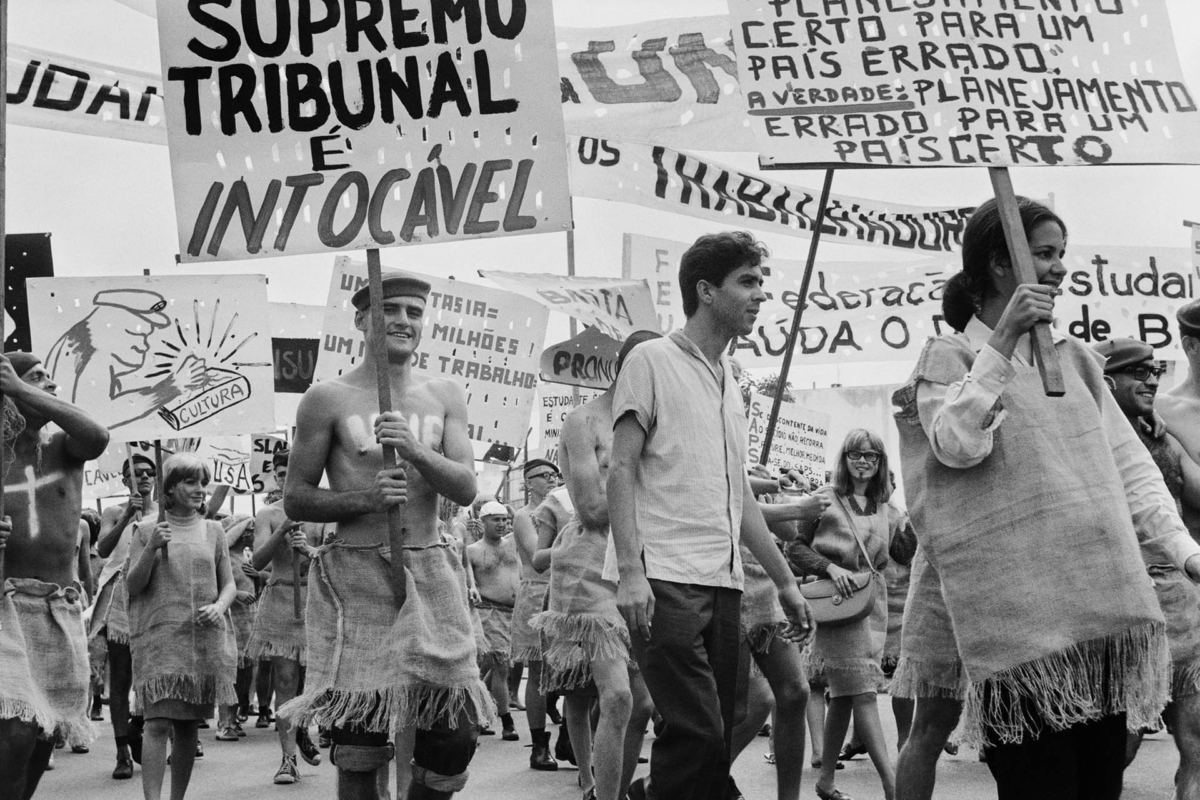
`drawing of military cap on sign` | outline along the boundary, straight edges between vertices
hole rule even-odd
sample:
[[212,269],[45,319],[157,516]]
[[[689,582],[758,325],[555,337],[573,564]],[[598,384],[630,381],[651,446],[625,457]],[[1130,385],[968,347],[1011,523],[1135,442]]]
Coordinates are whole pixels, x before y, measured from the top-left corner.
[[63,397],[86,408],[123,439],[151,439],[173,437],[183,430],[189,436],[247,433],[273,429],[273,376],[264,278],[260,275],[33,279],[28,283],[34,349],[46,353],[45,362]]

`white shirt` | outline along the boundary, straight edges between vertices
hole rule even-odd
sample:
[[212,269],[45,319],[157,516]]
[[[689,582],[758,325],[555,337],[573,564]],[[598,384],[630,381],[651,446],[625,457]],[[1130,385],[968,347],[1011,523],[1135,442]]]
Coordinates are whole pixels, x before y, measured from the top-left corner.
[[[987,343],[994,331],[976,317],[972,317],[964,332],[951,335],[959,337],[978,354],[971,371],[961,380],[949,385],[920,381],[917,387],[918,414],[935,455],[943,464],[955,468],[968,468],[981,462],[992,452],[993,432],[1004,422],[1006,413],[998,407],[1005,387],[1015,375],[1014,363],[1028,365],[1028,361],[1020,354],[1028,351],[1028,333],[1020,339],[1011,360],[1006,359]],[[1156,464],[1110,393],[1106,392],[1102,396],[1100,412],[1105,434],[1112,447],[1113,458],[1125,488],[1125,494],[1139,542],[1161,548],[1178,568],[1186,572],[1185,563],[1191,556],[1200,555],[1200,545],[1191,538],[1181,520]],[[1066,337],[1051,328],[1055,345]]]

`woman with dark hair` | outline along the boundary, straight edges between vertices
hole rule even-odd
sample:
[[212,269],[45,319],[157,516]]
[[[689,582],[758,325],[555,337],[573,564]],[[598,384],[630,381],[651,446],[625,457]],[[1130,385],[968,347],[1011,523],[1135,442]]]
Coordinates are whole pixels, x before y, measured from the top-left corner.
[[[1038,323],[1050,323],[1063,276],[1066,227],[1050,209],[1018,197],[1020,215],[1038,282],[1025,285],[1017,279],[994,199],[980,206],[964,227],[963,270],[945,286],[944,315],[956,332],[929,341],[909,382],[895,394],[905,487],[913,523],[922,533],[922,565],[914,574],[896,677],[922,689],[911,734],[897,768],[904,797],[930,797],[937,741],[957,716],[957,697],[963,697],[965,737],[983,742],[1000,799],[1104,800],[1120,796],[1125,757],[1125,731],[1155,722],[1168,697],[1170,668],[1164,622],[1138,550],[1138,538],[1152,542],[1194,580],[1200,575],[1200,547],[1188,536],[1158,471],[1105,385],[1100,357],[1081,343],[1052,332],[1066,388],[1064,397],[1047,398],[1034,365],[1030,331]],[[949,643],[954,642],[966,683],[957,687]]]
[[214,704],[235,703],[234,683],[236,666],[233,638],[224,618],[237,593],[222,525],[201,516],[211,475],[205,463],[190,453],[172,454],[164,464],[162,490],[166,519],[161,522],[148,520],[138,525],[131,543],[127,571],[135,700],[146,721],[143,749],[143,793],[146,800],[159,800],[167,759],[167,741],[173,732],[171,800],[182,800],[188,786],[196,754],[199,721],[214,717]]
[[[876,694],[886,683],[881,666],[887,630],[887,590],[882,576],[891,559],[909,564],[916,546],[914,533],[901,515],[890,513],[888,501],[891,494],[888,460],[882,439],[872,431],[857,429],[849,431],[839,452],[832,483],[818,491],[830,497],[831,503],[813,530],[804,531],[788,549],[789,558],[805,573],[830,578],[844,598],[858,591],[875,591],[875,603],[868,617],[841,626],[819,625],[807,658],[811,675],[822,675],[828,683],[830,700],[823,736],[821,773],[815,786],[818,797],[831,800],[848,800],[848,796],[834,788],[835,772],[852,713],[859,738],[880,775],[887,800],[895,796],[895,779],[876,703]],[[855,574],[872,573],[872,587],[855,583]]]

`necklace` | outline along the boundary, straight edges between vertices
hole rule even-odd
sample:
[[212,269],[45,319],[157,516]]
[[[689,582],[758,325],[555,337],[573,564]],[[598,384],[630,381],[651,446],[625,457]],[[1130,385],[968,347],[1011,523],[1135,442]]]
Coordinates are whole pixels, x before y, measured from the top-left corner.
[[859,506],[854,494],[846,495],[848,503],[857,516],[873,516],[876,512],[876,504],[874,498],[868,497],[866,500],[865,508]]

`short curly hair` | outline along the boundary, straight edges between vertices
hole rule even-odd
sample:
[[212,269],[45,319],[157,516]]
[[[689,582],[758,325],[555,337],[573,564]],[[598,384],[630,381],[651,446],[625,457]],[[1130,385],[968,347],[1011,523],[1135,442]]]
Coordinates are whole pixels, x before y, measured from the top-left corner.
[[743,266],[760,266],[770,255],[768,248],[745,230],[702,235],[681,256],[679,274],[680,290],[685,317],[691,318],[698,309],[699,303],[697,284],[702,280],[717,286],[721,285],[729,274]]

